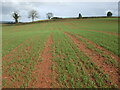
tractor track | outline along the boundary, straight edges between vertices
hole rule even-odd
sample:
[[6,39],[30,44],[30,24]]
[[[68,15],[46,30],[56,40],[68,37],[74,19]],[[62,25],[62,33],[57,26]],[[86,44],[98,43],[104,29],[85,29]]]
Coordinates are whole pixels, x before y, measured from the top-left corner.
[[111,81],[112,79],[113,84],[118,84],[116,85],[120,86],[119,83],[118,79],[119,80],[118,68],[113,67],[112,65],[108,65],[102,62],[105,61],[105,58],[104,58],[95,52],[87,48],[86,49],[86,44],[79,40],[77,38],[70,34],[66,32],[64,33],[67,34],[68,37],[72,40],[73,40],[73,41],[81,51],[85,53],[88,57],[90,57],[92,61],[96,63],[98,66],[104,70],[104,73],[107,73],[110,77]]

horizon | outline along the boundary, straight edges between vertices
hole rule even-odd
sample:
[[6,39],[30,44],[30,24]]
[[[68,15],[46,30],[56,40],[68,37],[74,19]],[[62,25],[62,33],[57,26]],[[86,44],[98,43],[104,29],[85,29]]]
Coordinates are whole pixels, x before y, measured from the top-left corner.
[[[73,17],[78,17],[78,14],[81,13],[83,17],[105,16],[108,11],[111,11],[113,14],[113,16],[119,16],[118,13],[118,3],[116,2],[60,2],[62,3],[58,2],[17,2],[19,3],[13,2],[2,2],[2,20],[0,18],[0,21],[6,21],[14,22],[14,20],[11,15],[12,12],[14,11],[18,11],[21,17],[19,21],[20,22],[31,22],[31,19],[28,18],[28,12],[33,9],[37,11],[40,17],[36,19],[35,20],[35,21],[39,20],[43,20],[47,19],[46,14],[46,13],[51,12],[54,14],[54,17],[60,17],[64,18]],[[16,7],[18,8],[13,8]]]

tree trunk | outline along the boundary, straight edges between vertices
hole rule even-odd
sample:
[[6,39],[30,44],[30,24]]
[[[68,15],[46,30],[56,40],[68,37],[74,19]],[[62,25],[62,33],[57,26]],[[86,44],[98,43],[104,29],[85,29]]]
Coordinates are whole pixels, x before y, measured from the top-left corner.
[[18,19],[15,19],[15,23],[18,23]]
[[50,17],[47,18],[50,19]]
[[32,23],[34,21],[34,17],[32,17]]

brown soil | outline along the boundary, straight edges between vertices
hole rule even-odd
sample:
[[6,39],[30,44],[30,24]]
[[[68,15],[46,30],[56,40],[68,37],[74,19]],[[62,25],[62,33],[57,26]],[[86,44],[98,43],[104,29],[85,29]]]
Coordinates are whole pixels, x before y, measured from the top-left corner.
[[[16,72],[13,72],[15,73],[11,76],[7,74],[10,68],[11,67],[16,66],[14,67],[19,67],[24,66],[20,64],[15,62],[10,64],[9,64],[12,59],[15,59],[20,60],[21,58],[21,56],[26,58],[28,57],[24,56],[25,52],[27,54],[29,51],[31,47],[31,45],[27,47],[23,44],[28,43],[29,40],[30,42],[30,39],[28,39],[22,43],[16,47],[16,48],[11,51],[9,52],[11,53],[9,53],[3,57],[3,60],[6,60],[4,62],[8,64],[9,65],[3,66],[2,65],[2,70],[5,72],[2,74],[2,78],[7,80],[6,85],[9,85],[11,81],[12,77],[13,79],[16,74]],[[10,86],[13,87],[19,88],[19,86],[23,83],[17,82],[15,83],[13,83],[15,84]],[[21,54],[18,55],[14,53],[18,52]],[[21,49],[23,50],[19,50],[20,47],[23,47]],[[21,78],[21,81],[22,79],[19,75],[19,78]],[[6,86],[3,86],[4,89]],[[10,88],[9,86],[8,88]]]
[[[95,30],[83,29],[81,30],[92,31],[99,32],[108,34],[118,36],[120,36],[120,34],[116,33],[103,31]],[[70,27],[71,28],[76,29],[80,29],[77,27],[75,27],[73,23],[64,23],[64,25],[66,25]],[[87,28],[87,26],[86,26],[80,26],[78,27]]]
[[15,48],[6,55],[2,57],[2,60],[6,60],[8,57],[12,55],[12,53],[17,52],[17,49],[23,45],[23,44],[28,42],[30,39],[28,39],[26,40]]
[[94,30],[83,29],[83,30],[92,31],[104,33],[112,35],[120,36],[120,34],[115,33],[111,32],[102,31]]
[[87,48],[85,43],[82,42],[72,35],[68,33],[65,32],[65,34],[66,34],[70,37],[80,50],[81,51],[83,51],[87,56],[91,58],[92,61],[96,63],[99,67],[103,69],[104,73],[108,73],[106,74],[110,75],[110,79],[111,79],[113,84],[118,84],[116,85],[120,86],[120,84],[118,80],[119,80],[119,78],[118,69],[112,66],[113,65],[108,65],[104,63],[105,59],[106,58],[104,58],[95,52]]
[[43,49],[41,56],[42,60],[42,62],[37,62],[37,65],[35,65],[35,69],[33,73],[33,74],[36,73],[35,76],[37,73],[37,80],[34,85],[36,85],[33,87],[38,88],[50,88],[51,86],[52,80],[51,76],[52,72],[51,67],[52,63],[51,58],[52,60],[52,53],[50,52],[51,50],[51,46],[53,42],[52,38],[52,34],[48,39],[45,45],[44,51]]
[[[58,67],[57,62],[53,61],[52,64],[54,66],[53,71],[53,76],[52,74],[53,78],[53,83],[52,81],[53,87],[51,88],[61,88],[58,82],[57,81],[57,80],[59,76],[57,68]],[[57,49],[56,45],[54,44],[53,51],[54,55],[56,52],[56,48]],[[63,57],[60,55],[56,54],[57,55],[52,57],[53,59],[59,57]],[[61,43],[59,41],[58,39],[58,43]]]
[[77,34],[73,33],[70,33],[76,35],[80,38],[86,41],[90,44],[92,45],[96,48],[102,51],[103,51],[104,54],[112,57],[112,59],[113,59],[120,63],[120,58],[116,55],[115,55],[111,52],[100,46],[86,38],[83,37]]
[[[84,65],[84,63],[79,56],[79,54],[75,52],[74,47],[71,46],[71,48],[75,53],[75,54],[81,63],[82,64],[82,68],[84,68],[84,70],[87,74],[88,72],[88,75],[91,75],[91,71],[92,72],[94,71],[90,69],[87,69]],[[93,77],[89,77],[89,78],[92,82],[93,80],[95,84],[98,88],[98,86],[95,79]],[[79,62],[78,61],[78,63],[79,63]],[[75,65],[76,67],[76,64]]]
[[[24,67],[24,66],[18,63],[15,62],[7,66],[3,66],[3,69],[4,73],[2,74],[2,78],[7,80],[6,84],[7,85],[2,87],[5,88],[13,88],[13,87],[17,88],[21,87],[19,86],[22,85],[23,81],[23,78],[20,74],[19,77],[20,81],[16,81],[9,87],[8,87],[12,81],[11,82],[12,77],[14,80],[15,75],[16,77],[17,72],[18,71],[14,72],[15,73],[11,76],[6,73],[9,71],[10,67],[14,67],[19,68],[23,67],[23,69],[21,73],[23,75],[27,72],[28,68],[31,64],[33,62],[30,63],[28,67]],[[30,50],[32,46],[32,43],[31,45],[27,47],[23,47],[24,52],[21,52],[21,54],[24,53],[22,56],[26,53],[26,54],[30,53]],[[13,57],[16,58],[17,60],[22,59],[21,58],[20,56],[19,59],[18,58],[18,56]],[[30,56],[25,56],[23,57],[27,58]],[[24,50],[24,48],[25,48],[25,49]],[[16,49],[16,51],[17,51],[17,50]],[[31,59],[31,61],[32,61],[32,60]]]

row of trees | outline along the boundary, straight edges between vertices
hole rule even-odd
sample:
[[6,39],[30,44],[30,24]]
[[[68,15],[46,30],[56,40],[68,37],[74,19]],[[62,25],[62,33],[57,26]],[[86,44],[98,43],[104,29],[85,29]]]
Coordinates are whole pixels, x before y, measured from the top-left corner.
[[[31,10],[29,13],[28,18],[31,18],[33,23],[34,19],[39,17],[39,15],[37,11],[35,10]],[[13,12],[12,16],[15,20],[15,23],[18,23],[18,19],[21,17],[18,12]],[[53,17],[53,13],[47,13],[46,15],[48,19],[51,19]],[[107,17],[111,17],[112,15],[113,14],[109,11],[108,13],[107,11]],[[82,18],[82,16],[80,12],[78,18]]]
[[[112,12],[108,11],[110,12],[107,12],[107,17],[111,17],[112,16]],[[80,12],[78,18],[82,18],[82,16]]]
[[[32,19],[32,23],[33,22],[35,18],[39,18],[39,15],[37,11],[35,10],[31,10],[28,15],[29,16],[27,17]],[[18,19],[21,17],[18,12],[16,12],[16,11],[12,13],[12,17],[14,18],[16,24],[17,22],[18,24]],[[47,18],[50,19],[53,17],[53,13],[50,13],[50,12],[46,14]]]

